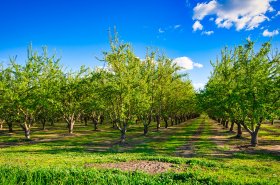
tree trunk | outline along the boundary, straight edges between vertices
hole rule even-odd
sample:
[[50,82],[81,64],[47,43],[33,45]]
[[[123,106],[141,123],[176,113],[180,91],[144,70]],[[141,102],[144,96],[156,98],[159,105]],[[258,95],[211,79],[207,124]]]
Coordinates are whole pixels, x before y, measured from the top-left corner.
[[125,143],[126,136],[126,133],[127,129],[126,131],[127,125],[127,123],[124,123],[123,128],[119,131],[121,131],[121,136],[120,140],[121,138],[120,143],[123,144]]
[[144,135],[146,136],[148,132],[148,125],[146,123],[144,126]]
[[112,128],[116,129],[117,128],[116,124],[117,120],[115,119],[116,120],[112,120]]
[[225,126],[225,121],[226,120],[222,119],[221,123],[223,126],[224,128]]
[[227,120],[226,119],[225,126],[226,128],[230,128],[228,126],[229,121]]
[[231,123],[230,130],[228,131],[233,132],[234,126],[234,121],[231,121]]
[[13,127],[11,126],[13,126],[12,122],[7,122],[8,127],[9,131],[9,133],[12,133],[13,131]]
[[3,128],[3,124],[1,122],[0,124],[0,130],[4,129]]
[[271,125],[274,125],[274,119],[271,120]]
[[23,130],[25,131],[25,137],[26,139],[30,139],[30,129]]
[[254,147],[258,145],[258,132],[253,132],[251,135],[251,145]]
[[168,128],[168,119],[169,118],[165,117],[164,116],[165,128]]
[[103,124],[104,120],[104,116],[102,114],[100,117],[100,124]]
[[160,125],[160,116],[158,114],[156,117],[157,127],[157,131],[159,131]]
[[236,138],[241,138],[242,136],[242,128],[240,123],[237,123],[237,133]]
[[123,144],[125,143],[126,136],[126,132],[125,131],[121,131],[121,139],[120,143]]
[[94,130],[95,132],[98,128],[97,129],[98,120],[96,118],[92,118],[92,121],[94,126]]
[[43,128],[41,129],[45,130],[46,120],[47,119],[42,119],[42,124]]
[[24,124],[20,124],[20,125],[24,131],[25,135],[25,138],[29,140],[30,138],[30,136],[31,126],[29,125],[25,122]]
[[84,118],[85,127],[86,126],[87,126],[88,119],[86,115]]
[[71,120],[68,124],[68,128],[69,134],[73,134],[73,130],[75,121],[73,120]]
[[51,119],[51,126],[54,126],[54,119]]

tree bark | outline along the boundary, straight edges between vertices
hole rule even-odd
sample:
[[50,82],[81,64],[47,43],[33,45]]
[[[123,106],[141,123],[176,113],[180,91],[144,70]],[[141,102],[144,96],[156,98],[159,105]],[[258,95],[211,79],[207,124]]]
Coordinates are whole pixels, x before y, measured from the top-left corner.
[[158,114],[156,117],[157,127],[157,131],[159,131],[160,125],[160,116]]
[[237,133],[236,138],[241,138],[242,136],[242,129],[241,124],[237,122]]
[[229,121],[227,119],[225,122],[225,127],[228,128],[228,125]]
[[254,147],[258,145],[258,132],[253,132],[251,135],[251,145]]
[[30,139],[30,137],[31,125],[26,123],[26,121],[24,124],[20,124],[20,125],[24,131],[25,135],[26,140],[27,139]]
[[274,119],[271,120],[271,125],[274,125]]
[[231,121],[231,123],[230,130],[228,131],[233,132],[234,126],[234,121]]
[[104,120],[104,115],[100,115],[100,124],[103,124]]
[[68,128],[69,134],[73,134],[74,125],[75,121],[74,120],[70,120],[70,122],[68,124]]
[[120,129],[121,133],[120,143],[123,144],[125,143],[126,135],[127,127],[127,123],[124,123],[123,127]]
[[97,129],[98,120],[97,119],[93,117],[92,120],[94,126],[94,130],[95,132],[98,128]]
[[26,139],[30,139],[30,129],[26,129],[25,131],[25,135]]
[[12,128],[13,124],[12,122],[7,122],[8,127],[9,131],[9,133],[12,133],[13,131],[13,126]]
[[144,135],[146,136],[148,132],[148,125],[146,123],[144,126]]
[[42,126],[43,128],[41,129],[45,130],[46,120],[45,118],[41,120],[42,124]]
[[168,119],[169,118],[165,117],[164,116],[165,128],[168,128]]
[[3,124],[1,122],[0,124],[0,130],[4,129],[3,128]]
[[87,126],[88,119],[86,115],[84,118],[85,127],[86,126]]
[[54,119],[51,119],[51,126],[54,126]]

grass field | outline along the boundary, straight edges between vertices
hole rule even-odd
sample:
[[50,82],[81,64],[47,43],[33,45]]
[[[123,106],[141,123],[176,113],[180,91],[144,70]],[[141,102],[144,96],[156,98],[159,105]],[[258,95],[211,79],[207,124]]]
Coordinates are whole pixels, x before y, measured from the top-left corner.
[[[0,131],[0,184],[280,184],[280,156],[279,152],[280,140],[280,128],[278,122],[274,125],[264,124],[260,132],[259,146],[255,148],[249,147],[249,136],[244,130],[242,139],[234,139],[235,133],[230,133],[219,124],[207,118],[198,118],[166,129],[162,128],[157,132],[153,124],[147,137],[142,135],[142,125],[133,125],[128,129],[126,145],[118,145],[119,131],[112,129],[110,125],[100,125],[98,131],[92,131],[92,125],[75,124],[74,135],[68,135],[65,124],[57,124],[53,127],[48,126],[45,132],[35,125],[31,137],[32,141],[25,141],[23,133],[19,128],[15,128],[15,132],[9,135],[6,129]],[[135,164],[135,169],[130,167]]]

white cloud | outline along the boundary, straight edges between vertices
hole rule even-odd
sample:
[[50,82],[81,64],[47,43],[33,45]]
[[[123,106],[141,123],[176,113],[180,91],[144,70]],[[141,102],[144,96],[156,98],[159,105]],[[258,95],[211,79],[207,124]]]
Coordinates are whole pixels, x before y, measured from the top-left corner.
[[174,29],[177,29],[181,27],[181,25],[176,25],[175,24]]
[[209,36],[215,33],[213,32],[215,31],[204,31],[203,30],[202,35],[206,35]]
[[175,63],[179,66],[185,69],[186,70],[191,70],[195,67],[198,68],[202,68],[203,66],[202,64],[193,62],[189,57],[180,57],[173,60],[174,64]]
[[279,16],[280,15],[280,11],[279,10],[275,16]]
[[193,27],[193,31],[202,30],[203,29],[203,25],[198,21],[197,21],[193,24],[192,29]]
[[198,3],[194,9],[193,19],[201,21],[205,17],[209,15],[216,16],[215,21],[216,25],[220,28],[225,28],[230,29],[233,25],[238,31],[243,29],[247,30],[251,30],[256,28],[263,22],[270,19],[265,15],[268,12],[274,11],[273,7],[270,4],[271,0],[212,0],[207,3]]
[[159,28],[158,32],[160,33],[164,33],[165,31],[161,28]]
[[269,32],[267,28],[265,31],[264,29],[263,36],[266,37],[271,37],[275,36],[279,34],[279,31],[278,30],[274,30],[270,32],[270,30]]
[[195,90],[203,89],[205,85],[204,83],[193,83],[193,86]]

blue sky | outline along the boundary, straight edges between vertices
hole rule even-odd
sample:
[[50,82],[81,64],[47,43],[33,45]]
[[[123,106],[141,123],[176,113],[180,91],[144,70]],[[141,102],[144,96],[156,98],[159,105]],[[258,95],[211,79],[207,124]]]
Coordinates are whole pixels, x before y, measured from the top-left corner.
[[38,49],[42,46],[48,46],[50,52],[55,52],[62,57],[62,64],[69,68],[76,69],[83,64],[90,66],[98,66],[103,64],[94,57],[102,58],[102,51],[108,50],[108,28],[116,26],[121,39],[132,44],[137,55],[141,58],[145,56],[146,47],[158,48],[188,70],[191,79],[196,87],[206,84],[211,68],[209,60],[215,60],[223,46],[232,47],[245,42],[247,37],[259,44],[272,38],[273,46],[280,48],[280,3],[274,0],[172,0],[122,0],[116,1],[104,0],[100,1],[88,0],[4,0],[0,0],[0,61],[7,63],[9,56],[18,55],[18,62],[24,62],[26,57],[26,48],[31,41],[33,46]]

